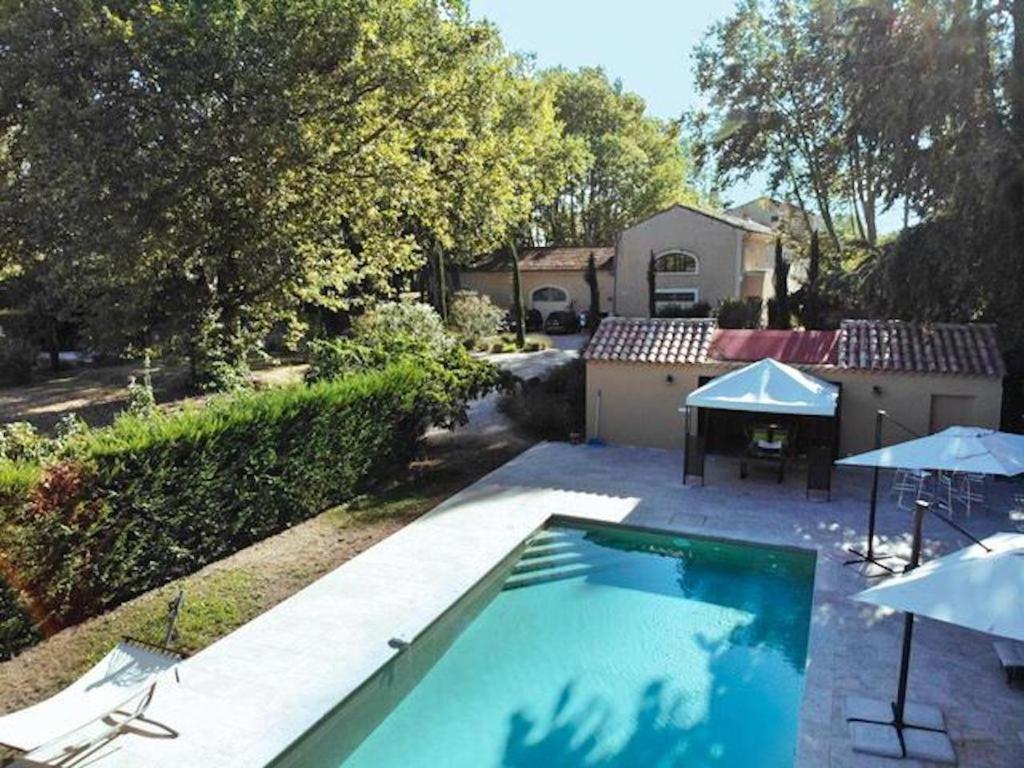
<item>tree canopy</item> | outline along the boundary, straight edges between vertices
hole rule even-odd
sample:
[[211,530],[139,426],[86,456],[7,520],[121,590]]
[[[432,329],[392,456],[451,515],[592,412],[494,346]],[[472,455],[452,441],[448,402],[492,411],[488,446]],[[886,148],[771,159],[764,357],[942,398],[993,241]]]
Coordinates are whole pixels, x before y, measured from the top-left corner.
[[392,290],[394,275],[416,270],[431,247],[459,254],[495,248],[564,184],[562,137],[551,92],[528,77],[519,60],[505,52],[494,28],[470,20],[461,2],[424,0],[354,0],[118,2],[71,0],[60,3],[6,3],[0,19],[0,253],[17,280],[34,281],[46,317],[74,310],[98,348],[163,342],[187,354],[200,381],[240,367],[272,323],[300,321],[303,305],[342,310]]
[[554,69],[540,74],[540,86],[552,89],[557,116],[563,124],[567,141],[562,158],[569,177],[550,203],[538,207],[534,224],[541,242],[563,245],[610,245],[622,229],[674,203],[697,201],[698,193],[688,181],[689,165],[683,146],[680,121],[665,121],[648,115],[642,98],[624,90],[620,82],[611,82],[601,68],[583,68],[577,71]]

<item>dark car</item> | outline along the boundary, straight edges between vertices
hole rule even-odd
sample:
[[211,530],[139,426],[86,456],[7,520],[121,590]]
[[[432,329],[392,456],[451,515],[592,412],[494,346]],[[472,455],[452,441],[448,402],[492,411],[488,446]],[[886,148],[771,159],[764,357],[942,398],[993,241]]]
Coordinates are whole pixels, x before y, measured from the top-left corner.
[[554,334],[562,333],[567,334],[578,332],[579,328],[578,318],[574,312],[566,311],[554,311],[549,314],[544,324],[545,333]]
[[[535,309],[530,309],[526,311],[524,321],[525,331],[529,333],[538,332],[542,331],[544,326],[543,318],[540,312]],[[515,328],[515,317],[514,312],[510,310],[504,316],[502,326],[502,330],[508,332],[514,332]]]

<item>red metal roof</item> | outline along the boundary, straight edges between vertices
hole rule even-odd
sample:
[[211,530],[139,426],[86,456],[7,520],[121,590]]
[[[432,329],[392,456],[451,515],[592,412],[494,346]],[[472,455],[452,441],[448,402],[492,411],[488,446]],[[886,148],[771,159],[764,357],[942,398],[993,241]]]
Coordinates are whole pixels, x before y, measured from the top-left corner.
[[708,354],[709,358],[721,361],[749,362],[772,358],[783,363],[809,365],[835,365],[838,358],[838,331],[764,330],[719,329],[713,338]]

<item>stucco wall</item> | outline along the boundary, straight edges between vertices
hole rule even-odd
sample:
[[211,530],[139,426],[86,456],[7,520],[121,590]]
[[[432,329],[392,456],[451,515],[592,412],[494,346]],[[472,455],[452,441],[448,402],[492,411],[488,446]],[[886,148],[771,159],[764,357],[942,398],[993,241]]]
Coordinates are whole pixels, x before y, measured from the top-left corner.
[[[528,308],[531,306],[530,297],[533,290],[546,286],[555,286],[566,290],[578,311],[589,308],[590,300],[590,292],[582,271],[552,271],[521,271],[524,299]],[[507,309],[512,307],[512,272],[463,271],[460,276],[461,288],[488,295],[499,306]],[[614,274],[608,270],[598,270],[598,283],[601,312],[613,313],[614,283]]]
[[[677,411],[688,393],[697,387],[699,377],[719,375],[731,369],[720,366],[669,366],[590,362],[587,366],[587,437],[595,437],[595,412],[597,391],[601,391],[600,437],[610,443],[676,448],[683,447],[684,416]],[[1001,380],[969,377],[852,373],[832,370],[825,372],[819,370],[812,373],[841,385],[840,454],[845,456],[873,449],[875,414],[880,408],[920,435],[930,431],[933,396],[968,396],[970,400],[964,402],[967,424],[995,428],[999,425],[1002,390]],[[888,424],[883,432],[886,444],[900,442],[911,437]],[[872,391],[877,385],[881,393]],[[670,374],[674,381],[665,380]],[[695,417],[691,425],[696,429]]]
[[[999,427],[1002,396],[1002,380],[997,378],[923,375],[905,375],[836,372],[821,376],[841,385],[841,406],[842,412],[840,453],[845,456],[874,448],[875,413],[880,409],[918,434],[930,434],[934,396],[966,396],[963,424],[995,428]],[[913,436],[887,423],[883,430],[883,444],[903,442]],[[879,393],[872,391],[877,385]]]
[[670,251],[681,250],[694,254],[699,259],[699,273],[694,275],[675,275],[659,274],[656,279],[658,288],[696,288],[699,294],[698,299],[713,306],[723,299],[740,297],[742,270],[770,267],[770,238],[755,235],[694,211],[679,207],[669,209],[622,232],[616,245],[616,314],[626,317],[649,317],[647,273],[651,251],[657,256]]
[[672,276],[671,284],[662,276],[658,287],[690,287],[699,289],[699,300],[714,305],[719,299],[736,296],[739,289],[739,263],[742,256],[742,231],[698,213],[681,208],[672,208],[621,232],[616,249],[616,309],[618,315],[628,317],[649,317],[647,273],[651,250],[657,255],[672,250],[684,250],[698,257],[700,274],[689,276]]

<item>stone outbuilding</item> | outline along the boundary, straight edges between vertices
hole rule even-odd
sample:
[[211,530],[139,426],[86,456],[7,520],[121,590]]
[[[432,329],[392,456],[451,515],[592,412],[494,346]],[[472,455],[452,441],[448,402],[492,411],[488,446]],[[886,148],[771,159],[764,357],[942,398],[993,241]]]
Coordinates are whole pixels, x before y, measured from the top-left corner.
[[[584,352],[587,372],[587,438],[600,438],[605,442],[681,449],[685,442],[685,420],[679,409],[689,393],[716,377],[767,357],[803,370],[840,388],[836,441],[838,456],[850,455],[873,448],[876,411],[884,410],[906,430],[890,424],[882,435],[887,445],[955,425],[999,427],[1004,369],[993,326],[978,324],[922,324],[898,321],[849,320],[833,331],[719,329],[714,320],[609,318],[603,321]],[[727,449],[730,439],[737,439],[738,424],[723,417],[709,425],[710,413],[691,420],[691,431],[708,434],[708,450]]]

